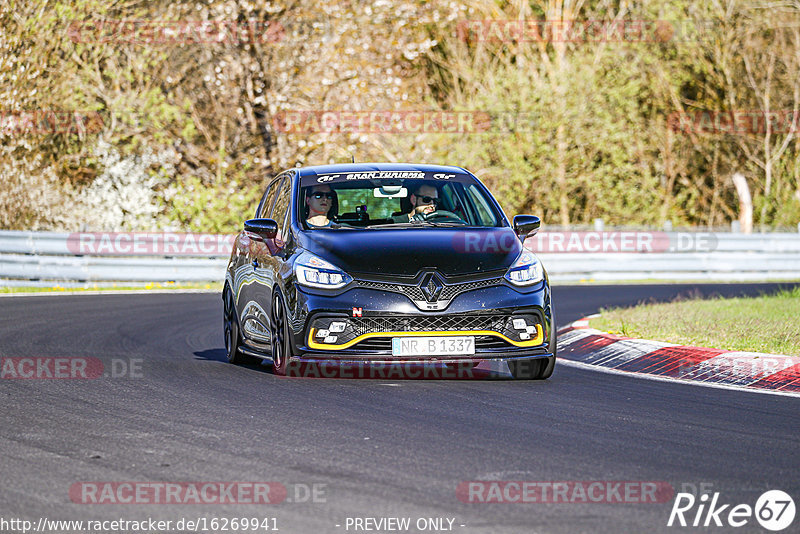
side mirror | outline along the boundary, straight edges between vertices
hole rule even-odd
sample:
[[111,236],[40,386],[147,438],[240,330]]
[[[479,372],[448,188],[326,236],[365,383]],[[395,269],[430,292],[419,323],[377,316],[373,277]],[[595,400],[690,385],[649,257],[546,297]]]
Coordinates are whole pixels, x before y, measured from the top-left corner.
[[541,222],[539,217],[530,215],[518,215],[513,218],[513,225],[515,232],[523,241],[528,235],[536,233],[540,226]]
[[258,219],[251,219],[244,222],[244,230],[249,233],[254,234],[264,239],[274,239],[277,234],[278,228],[277,222],[271,219],[262,218]]

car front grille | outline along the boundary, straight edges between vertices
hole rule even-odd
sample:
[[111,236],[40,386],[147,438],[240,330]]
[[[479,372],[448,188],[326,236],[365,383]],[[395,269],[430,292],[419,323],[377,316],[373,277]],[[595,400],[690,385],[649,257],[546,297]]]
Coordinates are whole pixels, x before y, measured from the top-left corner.
[[503,316],[483,315],[449,315],[447,316],[410,316],[350,318],[350,322],[353,327],[355,337],[368,333],[388,332],[455,331],[488,330],[492,331],[503,332],[507,317]]

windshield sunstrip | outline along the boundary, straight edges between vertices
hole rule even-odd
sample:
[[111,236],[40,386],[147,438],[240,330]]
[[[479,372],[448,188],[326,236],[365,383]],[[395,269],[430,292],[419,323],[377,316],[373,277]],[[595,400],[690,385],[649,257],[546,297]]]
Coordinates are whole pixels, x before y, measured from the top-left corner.
[[323,184],[335,184],[351,182],[357,180],[427,180],[447,182],[468,183],[475,183],[475,178],[469,175],[463,173],[431,172],[411,171],[360,171],[341,173],[314,174],[301,177],[301,186],[304,187]]

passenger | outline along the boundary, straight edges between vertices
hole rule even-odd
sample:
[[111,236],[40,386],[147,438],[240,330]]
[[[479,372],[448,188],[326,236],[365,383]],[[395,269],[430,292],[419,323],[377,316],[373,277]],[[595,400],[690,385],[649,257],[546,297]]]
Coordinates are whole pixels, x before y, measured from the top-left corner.
[[434,185],[424,184],[415,189],[409,198],[412,208],[409,213],[404,213],[391,218],[396,222],[412,222],[421,221],[425,215],[436,211],[439,203],[438,190]]
[[305,209],[306,223],[309,228],[330,227],[333,223],[332,218],[337,208],[336,203],[336,193],[327,185],[319,185],[311,187],[305,189]]

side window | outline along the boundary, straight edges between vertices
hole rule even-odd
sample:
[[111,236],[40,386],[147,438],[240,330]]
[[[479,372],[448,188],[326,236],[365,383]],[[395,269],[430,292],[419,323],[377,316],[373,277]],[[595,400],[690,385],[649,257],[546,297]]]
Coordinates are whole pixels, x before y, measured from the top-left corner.
[[291,198],[292,182],[291,176],[287,176],[283,182],[276,197],[275,205],[271,213],[271,218],[275,220],[278,224],[279,232],[279,238],[283,239],[286,234],[286,226],[287,216]]
[[274,199],[279,188],[280,183],[284,176],[281,175],[271,182],[268,188],[264,198],[260,206],[257,218],[268,218]]
[[453,184],[447,183],[440,188],[439,193],[441,203],[438,209],[442,209],[456,213],[463,212],[463,210],[460,204],[457,192],[453,188]]
[[267,187],[263,195],[261,200],[258,205],[254,218],[260,218],[262,212],[262,208],[266,202],[269,195],[272,190],[272,182]]
[[476,210],[478,221],[480,225],[493,227],[498,225],[498,221],[492,209],[484,195],[481,192],[475,184],[468,184],[466,187],[466,191]]

